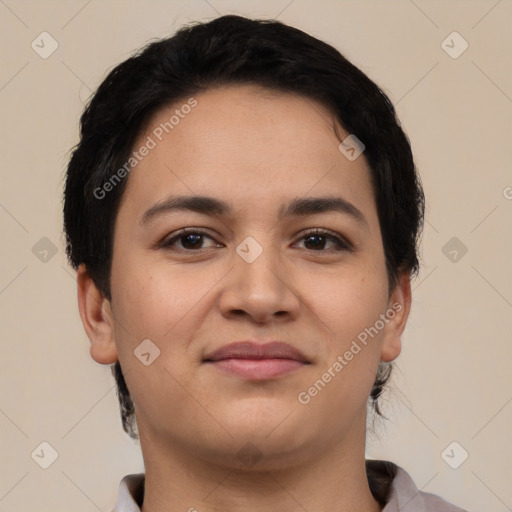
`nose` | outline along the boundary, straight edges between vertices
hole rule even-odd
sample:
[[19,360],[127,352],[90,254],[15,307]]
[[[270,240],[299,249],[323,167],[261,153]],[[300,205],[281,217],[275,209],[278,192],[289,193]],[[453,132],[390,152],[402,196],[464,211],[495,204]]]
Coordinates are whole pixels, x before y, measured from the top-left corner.
[[254,323],[262,324],[278,321],[288,321],[297,317],[300,309],[300,301],[297,294],[292,288],[293,280],[290,269],[282,260],[273,248],[266,247],[254,261],[248,262],[237,253],[233,252],[233,267],[223,280],[224,286],[220,300],[220,308],[223,316],[231,318],[238,317],[249,317]]

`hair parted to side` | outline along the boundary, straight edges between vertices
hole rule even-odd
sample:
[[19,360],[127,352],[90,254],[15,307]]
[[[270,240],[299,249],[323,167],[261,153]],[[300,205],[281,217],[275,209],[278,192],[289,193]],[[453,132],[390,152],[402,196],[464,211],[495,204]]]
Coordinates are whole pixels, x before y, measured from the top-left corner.
[[[400,272],[406,271],[415,276],[419,268],[417,250],[424,217],[424,196],[420,180],[416,171],[409,142],[399,123],[392,103],[378,86],[330,45],[299,30],[274,20],[255,20],[229,14],[205,23],[197,23],[182,28],[172,37],[151,43],[112,70],[99,87],[80,118],[80,141],[74,149],[67,169],[63,209],[67,256],[73,269],[84,263],[95,284],[108,300],[112,299],[110,284],[114,223],[128,176],[100,199],[95,194],[127,161],[138,136],[142,134],[151,118],[162,108],[216,86],[236,84],[255,84],[277,91],[297,94],[319,102],[331,110],[346,131],[357,136],[365,145],[364,156],[369,164],[381,231],[390,290],[394,289]],[[137,438],[134,406],[118,361],[112,368],[117,384],[123,427],[131,437]],[[390,377],[392,365],[381,362],[370,396],[377,413],[381,415],[378,399]]]

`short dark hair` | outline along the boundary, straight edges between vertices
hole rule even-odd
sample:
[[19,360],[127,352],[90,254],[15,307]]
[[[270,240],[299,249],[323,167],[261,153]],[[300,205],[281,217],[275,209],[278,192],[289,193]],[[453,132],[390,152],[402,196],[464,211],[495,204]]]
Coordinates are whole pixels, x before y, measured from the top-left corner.
[[[410,144],[398,121],[393,104],[386,95],[374,82],[330,45],[298,29],[274,20],[255,20],[228,14],[206,23],[196,23],[182,28],[172,37],[152,42],[113,69],[101,84],[81,116],[80,141],[74,149],[68,166],[64,194],[64,226],[67,256],[74,270],[83,263],[100,291],[111,301],[110,277],[112,260],[114,223],[127,180],[123,180],[99,199],[97,193],[127,161],[135,143],[153,116],[164,107],[216,86],[235,84],[254,84],[277,91],[293,93],[319,102],[333,112],[342,127],[365,144],[364,155],[369,165],[381,231],[390,291],[396,286],[398,276],[403,270],[415,275],[419,268],[417,249],[424,216],[424,197],[421,183],[414,164]],[[123,427],[130,436],[137,438],[134,407],[118,361],[112,369],[117,382]],[[381,414],[377,401],[389,379],[392,365],[381,362],[370,396],[377,413]]]

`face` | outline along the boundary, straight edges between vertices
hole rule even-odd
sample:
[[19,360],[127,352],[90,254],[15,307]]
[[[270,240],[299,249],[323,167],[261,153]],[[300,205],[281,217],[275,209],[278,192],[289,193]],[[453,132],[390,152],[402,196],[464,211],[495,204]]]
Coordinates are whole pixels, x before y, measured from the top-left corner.
[[[91,337],[93,358],[105,364],[119,359],[136,408],[141,441],[148,439],[162,451],[189,450],[204,458],[239,463],[238,453],[248,441],[264,454],[261,464],[272,466],[285,461],[299,461],[329,446],[341,447],[364,436],[366,404],[380,360],[392,361],[400,351],[400,337],[408,311],[408,281],[404,276],[390,297],[376,206],[364,153],[351,162],[340,150],[333,115],[321,105],[303,97],[243,85],[218,88],[196,95],[194,108],[181,108],[188,100],[158,112],[134,148],[153,146],[130,173],[116,220],[111,280],[112,301],[103,308],[112,328],[103,330],[102,341]],[[178,108],[180,120],[167,133],[161,129]],[[208,197],[202,201],[176,201],[185,197]]]

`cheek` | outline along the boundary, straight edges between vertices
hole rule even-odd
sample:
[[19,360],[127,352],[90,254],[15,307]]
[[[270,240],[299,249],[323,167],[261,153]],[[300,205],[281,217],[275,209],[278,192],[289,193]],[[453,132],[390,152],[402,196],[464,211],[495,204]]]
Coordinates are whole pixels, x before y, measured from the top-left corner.
[[[180,383],[189,389],[190,367],[183,362],[187,359],[187,348],[198,324],[196,316],[205,314],[201,308],[207,292],[214,285],[208,280],[200,287],[201,280],[191,281],[192,276],[177,270],[169,265],[152,265],[145,261],[138,261],[133,256],[117,262],[116,272],[112,272],[113,309],[116,325],[115,337],[120,361],[128,388],[141,413],[140,417],[161,415],[161,404],[166,403],[170,410],[177,410],[187,398]],[[149,352],[149,363],[146,367],[143,359],[136,357]],[[144,345],[144,351],[139,350],[142,342],[148,339],[155,345]]]
[[328,390],[318,402],[337,404],[341,407],[357,407],[364,403],[371,390],[379,361],[384,331],[381,327],[380,315],[385,313],[387,305],[387,277],[384,270],[376,265],[374,270],[369,272],[372,267],[369,265],[360,272],[340,273],[338,277],[317,281],[317,287],[309,293],[310,304],[308,305],[320,321],[317,323],[326,339],[326,351],[314,379],[320,379],[319,387],[328,380]]
[[[147,338],[153,340],[160,347],[179,351],[180,343],[168,343],[172,339],[181,341],[181,345],[185,345],[189,336],[196,330],[198,315],[205,315],[204,308],[209,302],[208,294],[223,275],[214,271],[203,272],[192,268],[186,269],[173,265],[167,261],[154,263],[145,259],[136,260],[133,256],[117,264],[116,273],[112,272],[112,286],[116,320],[121,325],[115,336],[122,352],[126,344],[132,352],[135,344]],[[131,339],[128,345],[126,337]]]
[[316,276],[314,280],[315,286],[310,286],[306,295],[308,302],[307,306],[316,313],[331,334],[336,336],[341,344],[348,339],[353,339],[362,331],[375,323],[379,316],[386,309],[388,284],[384,269],[369,265],[362,265],[359,271],[353,267],[328,276]]

